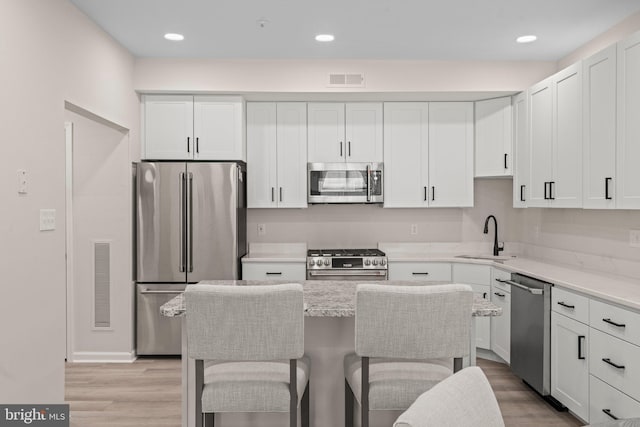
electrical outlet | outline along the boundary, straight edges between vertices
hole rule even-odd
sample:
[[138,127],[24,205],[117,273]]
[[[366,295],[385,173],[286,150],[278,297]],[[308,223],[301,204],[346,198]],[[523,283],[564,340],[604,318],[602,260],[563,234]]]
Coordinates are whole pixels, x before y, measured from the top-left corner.
[[19,169],[21,170],[17,170],[18,182],[18,193],[21,194],[27,194],[27,171],[23,169]]
[[263,236],[266,235],[266,225],[261,223],[262,224],[257,224],[257,228],[258,234],[259,236]]
[[56,226],[56,209],[40,209],[40,231],[46,231],[55,230]]
[[629,245],[632,247],[640,247],[640,230],[630,230],[629,235]]
[[410,234],[413,235],[417,235],[418,233],[418,225],[416,224],[411,224],[410,229]]

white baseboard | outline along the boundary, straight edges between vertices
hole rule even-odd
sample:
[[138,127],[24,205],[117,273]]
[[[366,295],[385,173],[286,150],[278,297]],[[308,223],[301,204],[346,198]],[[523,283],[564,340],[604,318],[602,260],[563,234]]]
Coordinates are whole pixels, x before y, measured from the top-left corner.
[[484,349],[477,349],[476,357],[479,358],[485,359],[509,365],[508,363],[499,356],[494,353],[493,351]]
[[135,361],[137,357],[134,352],[73,352],[71,360],[67,362],[80,363],[131,363]]

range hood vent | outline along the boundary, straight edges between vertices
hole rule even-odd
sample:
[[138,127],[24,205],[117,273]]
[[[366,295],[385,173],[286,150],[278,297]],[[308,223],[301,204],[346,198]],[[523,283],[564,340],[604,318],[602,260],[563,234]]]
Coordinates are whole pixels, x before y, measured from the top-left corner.
[[356,87],[365,87],[365,78],[363,73],[330,73],[328,77],[328,82],[327,87],[341,87],[345,88],[347,87],[351,88]]

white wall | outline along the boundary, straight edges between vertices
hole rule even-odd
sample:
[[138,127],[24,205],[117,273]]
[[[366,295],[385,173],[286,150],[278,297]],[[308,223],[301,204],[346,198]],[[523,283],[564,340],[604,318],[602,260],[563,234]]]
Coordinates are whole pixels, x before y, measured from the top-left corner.
[[[138,139],[138,110],[137,97],[132,89],[133,58],[66,0],[3,0],[0,4],[0,119],[1,138],[0,151],[0,241],[0,265],[3,308],[0,312],[2,347],[0,354],[0,403],[62,403],[64,396],[65,316],[65,249],[64,126],[64,100],[69,101],[131,130],[132,142]],[[38,228],[39,208],[52,208],[57,210],[57,227],[56,231],[40,232]],[[20,168],[28,170],[29,192],[25,195],[18,195],[16,172]]]

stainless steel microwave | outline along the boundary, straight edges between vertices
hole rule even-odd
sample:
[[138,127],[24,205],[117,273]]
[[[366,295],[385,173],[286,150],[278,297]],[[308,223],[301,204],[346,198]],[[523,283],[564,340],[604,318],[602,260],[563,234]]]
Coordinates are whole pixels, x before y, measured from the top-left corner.
[[383,203],[383,163],[308,163],[308,203]]

